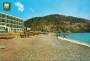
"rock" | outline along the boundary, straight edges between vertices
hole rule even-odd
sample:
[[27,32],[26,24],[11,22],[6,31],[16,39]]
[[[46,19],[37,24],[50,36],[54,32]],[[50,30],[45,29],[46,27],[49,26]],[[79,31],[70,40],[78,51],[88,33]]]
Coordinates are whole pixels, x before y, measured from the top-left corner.
[[5,49],[5,47],[4,46],[0,46],[0,49]]

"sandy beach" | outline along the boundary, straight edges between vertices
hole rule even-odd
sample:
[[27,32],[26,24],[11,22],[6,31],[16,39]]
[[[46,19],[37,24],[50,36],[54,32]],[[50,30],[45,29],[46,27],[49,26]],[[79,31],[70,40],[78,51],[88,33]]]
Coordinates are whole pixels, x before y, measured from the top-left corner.
[[90,49],[89,47],[77,44],[67,41],[58,39],[58,37],[54,36],[53,33],[51,33],[47,35],[40,34],[42,35],[30,36],[30,38],[19,38],[19,37],[11,39],[0,39],[0,46],[4,46],[6,48],[4,49],[0,49],[0,60],[57,60],[62,61],[60,60],[67,61],[73,60],[80,61],[90,61]]

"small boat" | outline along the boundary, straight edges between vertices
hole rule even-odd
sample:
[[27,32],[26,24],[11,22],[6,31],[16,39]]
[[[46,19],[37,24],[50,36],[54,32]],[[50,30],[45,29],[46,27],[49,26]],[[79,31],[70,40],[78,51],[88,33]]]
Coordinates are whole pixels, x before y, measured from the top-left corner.
[[0,36],[0,39],[11,39],[15,37],[12,36]]
[[15,37],[11,34],[9,33],[8,33],[0,33],[0,39],[11,39]]

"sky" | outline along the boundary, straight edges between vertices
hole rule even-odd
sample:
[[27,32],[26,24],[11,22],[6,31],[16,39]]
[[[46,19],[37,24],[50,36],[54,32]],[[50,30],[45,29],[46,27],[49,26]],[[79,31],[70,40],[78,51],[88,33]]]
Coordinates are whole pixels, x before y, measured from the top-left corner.
[[[90,20],[90,0],[0,0],[0,12],[1,12],[11,15],[22,18],[22,19],[26,20],[34,17],[45,16],[51,14],[57,14],[71,16],[83,18],[88,19]],[[10,2],[11,4],[11,10],[9,11],[4,11],[3,8],[3,2]]]

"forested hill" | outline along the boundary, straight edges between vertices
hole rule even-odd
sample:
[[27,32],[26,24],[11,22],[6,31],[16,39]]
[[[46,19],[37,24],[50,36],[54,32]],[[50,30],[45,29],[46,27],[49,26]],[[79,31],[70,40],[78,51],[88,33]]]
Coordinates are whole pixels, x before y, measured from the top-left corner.
[[74,17],[70,16],[66,16],[57,14],[51,14],[53,15],[49,15],[42,17],[36,17],[26,20],[24,25],[26,26],[24,27],[29,27],[34,31],[42,31],[55,32],[90,32],[90,20],[85,19],[81,18]]

